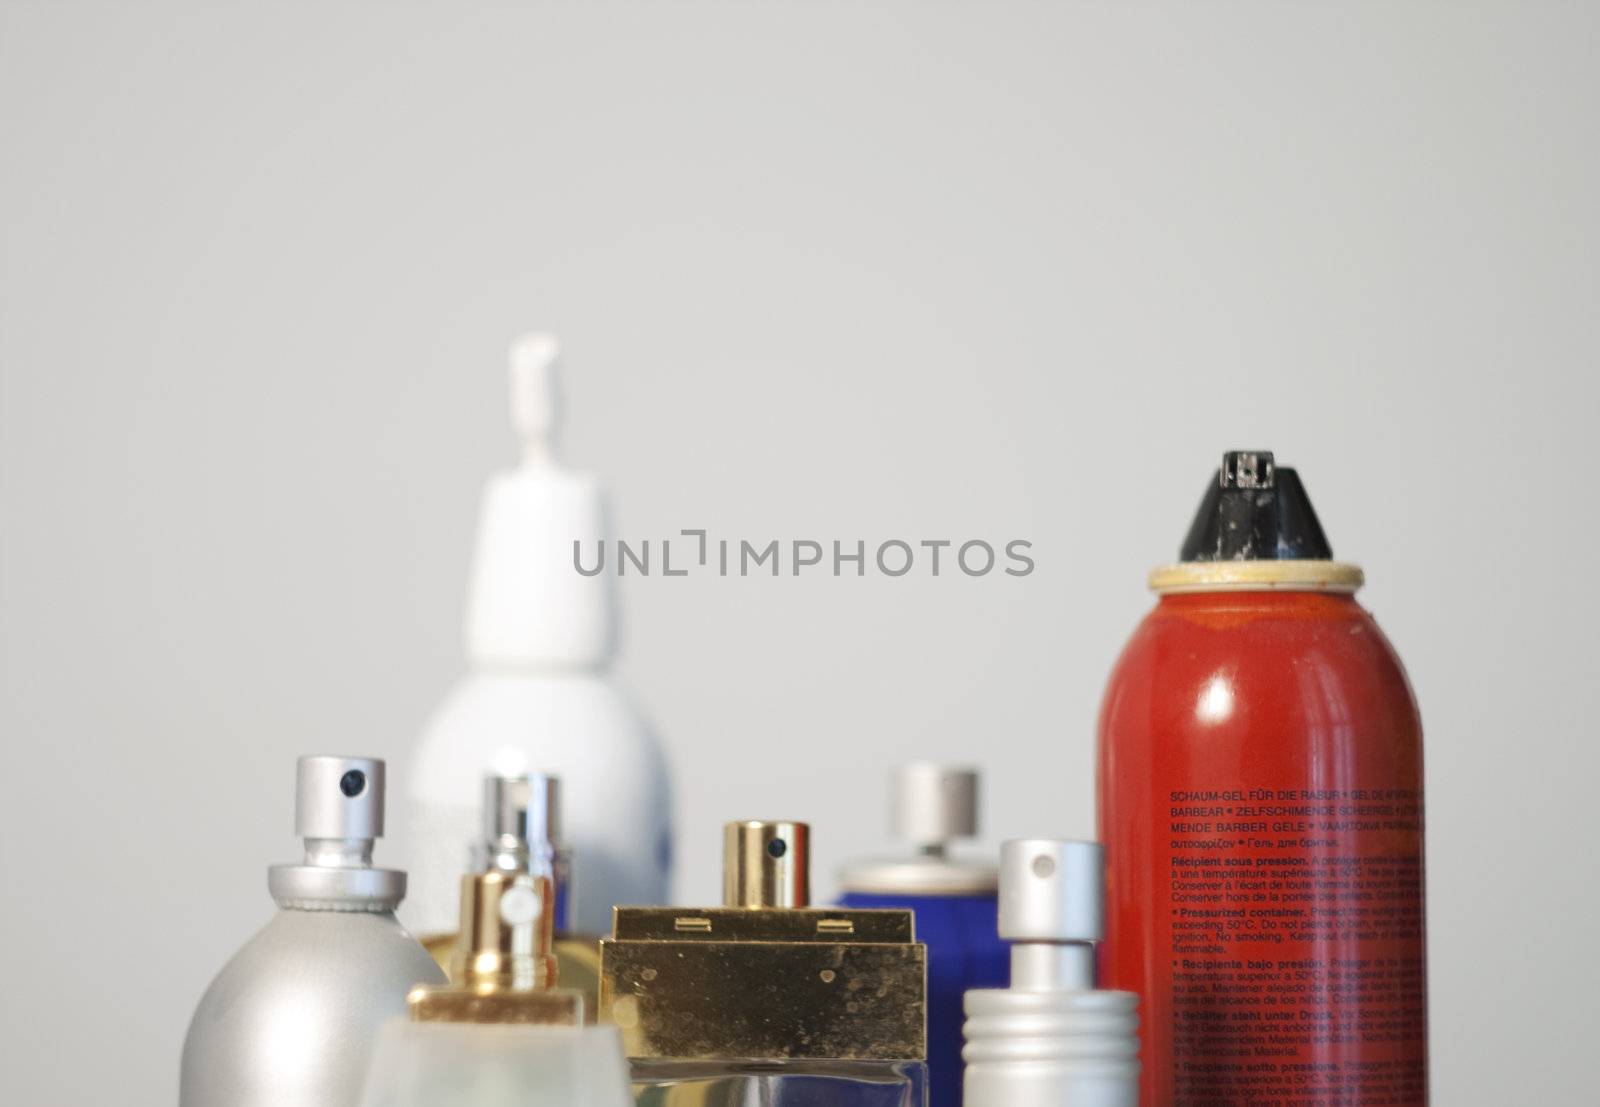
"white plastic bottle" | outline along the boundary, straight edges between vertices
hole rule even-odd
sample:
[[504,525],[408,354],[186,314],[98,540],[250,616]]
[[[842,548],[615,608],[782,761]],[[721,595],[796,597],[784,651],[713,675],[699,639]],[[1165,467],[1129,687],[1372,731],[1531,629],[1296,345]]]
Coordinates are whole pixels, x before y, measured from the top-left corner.
[[578,932],[607,933],[612,905],[667,903],[670,859],[670,792],[665,763],[655,736],[608,676],[614,647],[613,599],[608,575],[582,576],[574,566],[574,541],[582,542],[584,565],[594,565],[595,548],[608,534],[603,488],[594,476],[567,470],[555,458],[557,342],[549,335],[531,334],[513,343],[510,354],[512,424],[523,444],[522,464],[489,480],[483,501],[464,633],[470,668],[429,720],[411,762],[409,793],[411,891],[403,921],[420,937],[453,930],[457,923],[459,878],[479,831],[481,782],[486,774],[550,773],[562,778],[565,838],[573,853],[573,925]]

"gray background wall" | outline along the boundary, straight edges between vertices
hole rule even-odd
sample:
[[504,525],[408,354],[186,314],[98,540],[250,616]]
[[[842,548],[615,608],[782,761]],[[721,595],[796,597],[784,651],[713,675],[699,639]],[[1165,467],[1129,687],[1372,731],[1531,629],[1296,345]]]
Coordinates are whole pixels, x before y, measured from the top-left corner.
[[304,750],[365,751],[402,761],[425,713],[460,669],[457,627],[480,480],[514,453],[504,425],[503,345],[519,329],[557,329],[570,350],[568,456],[610,475],[625,536],[658,537],[693,525],[748,538],[1031,537],[1039,566],[1029,579],[640,579],[627,583],[624,677],[666,734],[679,788],[680,896],[714,897],[718,822],[763,813],[816,819],[819,873],[884,843],[880,799],[888,766],[911,755],[978,758],[989,768],[989,837],[1092,832],[1092,736],[1099,689],[1123,639],[1147,605],[1144,571],[1173,554],[1206,473],[1226,446],[1270,446],[1305,475],[1338,551],[1368,567],[1366,601],[1406,656],[1428,726],[1435,1101],[1449,1106],[1588,1103],[1592,1061],[1577,1043],[1593,1015],[1595,683],[1594,475],[1600,174],[1594,5],[1516,4],[735,5],[3,6],[0,16],[0,732],[4,745],[4,1071],[16,1102],[171,1102],[186,1016],[213,970],[269,912],[262,867],[290,857],[291,759]]

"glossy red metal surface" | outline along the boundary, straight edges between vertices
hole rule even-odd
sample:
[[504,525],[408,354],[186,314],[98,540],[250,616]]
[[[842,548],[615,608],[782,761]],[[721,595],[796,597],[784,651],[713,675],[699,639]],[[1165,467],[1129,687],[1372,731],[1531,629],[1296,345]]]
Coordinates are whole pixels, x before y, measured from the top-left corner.
[[1382,1104],[1421,1107],[1427,1103],[1426,984],[1422,890],[1422,743],[1416,706],[1399,659],[1369,614],[1351,596],[1305,592],[1218,592],[1165,596],[1138,627],[1111,675],[1100,718],[1099,833],[1108,850],[1108,936],[1102,959],[1103,986],[1140,993],[1144,1066],[1142,1107],[1338,1107]]

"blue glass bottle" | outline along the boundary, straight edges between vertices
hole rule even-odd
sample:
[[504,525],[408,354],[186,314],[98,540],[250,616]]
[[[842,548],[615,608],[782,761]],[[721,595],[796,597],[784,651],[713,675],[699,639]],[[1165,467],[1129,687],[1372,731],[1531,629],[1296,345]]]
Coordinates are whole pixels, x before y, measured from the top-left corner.
[[975,769],[914,762],[897,770],[892,785],[893,827],[897,837],[917,850],[902,858],[862,860],[848,865],[840,874],[842,906],[859,909],[910,908],[915,912],[917,936],[928,950],[928,1062],[930,1107],[957,1107],[961,1104],[963,996],[968,989],[1004,987],[1009,977],[1009,951],[997,934],[997,876],[994,864],[952,858],[947,849],[952,840],[976,836],[978,775]]

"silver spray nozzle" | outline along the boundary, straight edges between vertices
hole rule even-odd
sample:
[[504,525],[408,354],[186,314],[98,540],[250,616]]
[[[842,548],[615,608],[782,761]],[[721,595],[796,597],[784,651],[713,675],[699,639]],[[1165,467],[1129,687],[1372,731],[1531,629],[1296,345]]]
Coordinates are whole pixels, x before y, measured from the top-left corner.
[[892,792],[892,817],[895,836],[928,852],[941,852],[949,841],[976,836],[978,825],[978,772],[974,768],[926,762],[915,762],[898,767],[894,778]]
[[1104,937],[1104,850],[1099,843],[1044,839],[1006,841],[1002,846],[999,879],[998,932],[1002,939],[1012,942],[1012,988],[1039,991],[1082,990],[1094,988],[1094,944]]
[[295,833],[306,841],[306,864],[355,864],[370,863],[374,840],[384,834],[385,763],[377,759],[318,755],[298,759],[295,807]]
[[273,866],[269,871],[269,888],[280,906],[299,909],[390,910],[404,897],[405,874],[371,867],[374,842],[384,832],[385,762],[371,758],[316,755],[299,758],[296,775],[295,830],[304,840],[305,855],[302,864]]
[[484,780],[482,840],[473,859],[477,869],[525,870],[533,868],[548,872],[560,835],[560,778],[546,774],[490,775]]

